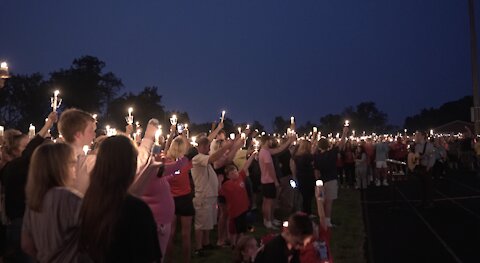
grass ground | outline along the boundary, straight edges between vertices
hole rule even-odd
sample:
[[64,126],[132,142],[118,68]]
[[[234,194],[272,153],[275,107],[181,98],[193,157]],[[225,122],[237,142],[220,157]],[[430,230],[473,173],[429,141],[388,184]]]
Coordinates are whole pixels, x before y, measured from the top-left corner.
[[[365,238],[362,214],[360,192],[349,189],[340,189],[339,198],[334,205],[333,222],[337,227],[332,230],[331,250],[334,257],[335,263],[361,263],[366,262],[364,254],[364,242]],[[232,249],[228,248],[221,248],[209,252],[206,257],[199,258],[195,257],[191,258],[193,263],[209,262],[220,263],[232,263]],[[271,232],[264,227],[261,221],[260,213],[258,214],[254,233],[249,233],[258,239]],[[180,249],[181,243],[179,234],[177,235],[175,241],[176,246],[174,255],[173,262],[181,262],[182,255]],[[211,233],[211,240],[216,242],[217,234],[216,229]]]

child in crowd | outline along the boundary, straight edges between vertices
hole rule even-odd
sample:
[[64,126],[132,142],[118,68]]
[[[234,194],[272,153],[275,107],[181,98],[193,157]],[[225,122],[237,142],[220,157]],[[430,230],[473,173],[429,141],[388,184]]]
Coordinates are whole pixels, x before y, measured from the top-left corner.
[[256,154],[252,154],[249,158],[240,172],[234,164],[227,165],[225,169],[226,179],[222,185],[220,192],[225,196],[227,207],[227,212],[229,216],[229,229],[231,236],[231,243],[233,247],[236,243],[237,237],[247,232],[247,221],[246,217],[249,207],[249,201],[244,181],[247,175],[248,169]]
[[302,249],[307,242],[312,238],[313,232],[313,226],[309,216],[303,213],[297,213],[290,216],[288,222],[288,227],[284,227],[283,232],[269,241],[260,249],[255,259],[255,263],[272,262],[280,263],[295,262],[300,262],[299,253],[299,249]]
[[234,258],[233,262],[236,263],[253,263],[258,249],[258,245],[257,240],[252,236],[246,235],[239,238],[236,246],[234,252],[233,258]]
[[73,149],[65,143],[43,145],[36,149],[32,157],[26,188],[27,207],[24,217],[21,242],[23,251],[39,262],[74,262],[77,257],[75,236],[78,230],[78,214],[81,204],[81,195],[71,188],[74,180],[76,160]]

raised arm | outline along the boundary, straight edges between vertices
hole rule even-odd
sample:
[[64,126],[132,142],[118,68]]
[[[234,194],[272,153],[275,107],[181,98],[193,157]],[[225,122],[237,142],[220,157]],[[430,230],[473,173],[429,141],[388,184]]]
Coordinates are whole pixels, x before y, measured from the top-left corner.
[[282,144],[278,147],[273,149],[268,149],[271,155],[275,155],[280,153],[287,149],[290,145],[292,143],[296,140],[296,136],[290,136],[287,141]]
[[226,141],[222,147],[214,153],[209,156],[208,162],[212,164],[216,161],[221,158],[226,151],[231,148],[232,144],[232,142],[230,141]]
[[[209,141],[213,141],[219,132],[223,129],[224,125],[223,122],[220,122],[217,127],[213,130],[212,131],[208,136]],[[212,123],[212,127],[213,129],[213,125]]]
[[171,125],[169,137],[168,138],[165,145],[165,151],[169,151],[168,150],[172,142],[175,137],[176,131],[176,125]]
[[345,147],[346,138],[349,131],[349,127],[347,126],[346,125],[343,129],[342,136],[339,142],[338,147],[340,151],[343,151]]

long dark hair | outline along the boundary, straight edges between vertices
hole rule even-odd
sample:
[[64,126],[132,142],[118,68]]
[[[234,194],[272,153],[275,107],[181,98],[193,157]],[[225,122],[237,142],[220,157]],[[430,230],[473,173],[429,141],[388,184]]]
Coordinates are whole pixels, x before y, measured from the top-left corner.
[[138,152],[131,139],[124,136],[113,136],[104,140],[100,146],[95,165],[90,175],[90,185],[85,194],[80,213],[80,249],[88,254],[90,258],[97,262],[106,262],[105,256],[111,244],[114,234],[113,230],[119,217],[120,217],[122,205],[127,195],[128,188],[133,183],[137,165],[137,158]]

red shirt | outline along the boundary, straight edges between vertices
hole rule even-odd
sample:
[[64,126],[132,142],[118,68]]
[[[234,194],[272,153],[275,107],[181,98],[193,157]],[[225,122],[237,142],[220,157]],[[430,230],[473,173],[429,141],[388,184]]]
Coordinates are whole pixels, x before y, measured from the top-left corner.
[[240,171],[238,179],[230,179],[226,181],[222,184],[220,192],[225,196],[227,206],[227,210],[229,217],[233,219],[237,217],[248,210],[249,205],[249,201],[244,181],[246,177],[246,173],[244,171]]
[[329,229],[325,230],[320,226],[319,227],[319,240],[325,241],[327,249],[328,259],[329,260],[321,260],[319,255],[315,248],[314,249],[313,243],[318,240],[313,240],[308,244],[306,245],[304,249],[300,250],[300,262],[305,263],[324,263],[326,262],[333,263],[333,256],[330,250],[330,245],[329,243],[331,234]]
[[[175,176],[169,180],[171,192],[172,196],[175,197],[186,195],[190,193],[191,193],[190,181],[189,176],[189,172],[192,167],[192,162],[190,161],[189,160],[188,164],[182,167],[179,175]],[[167,159],[167,162],[171,161],[175,160]]]

